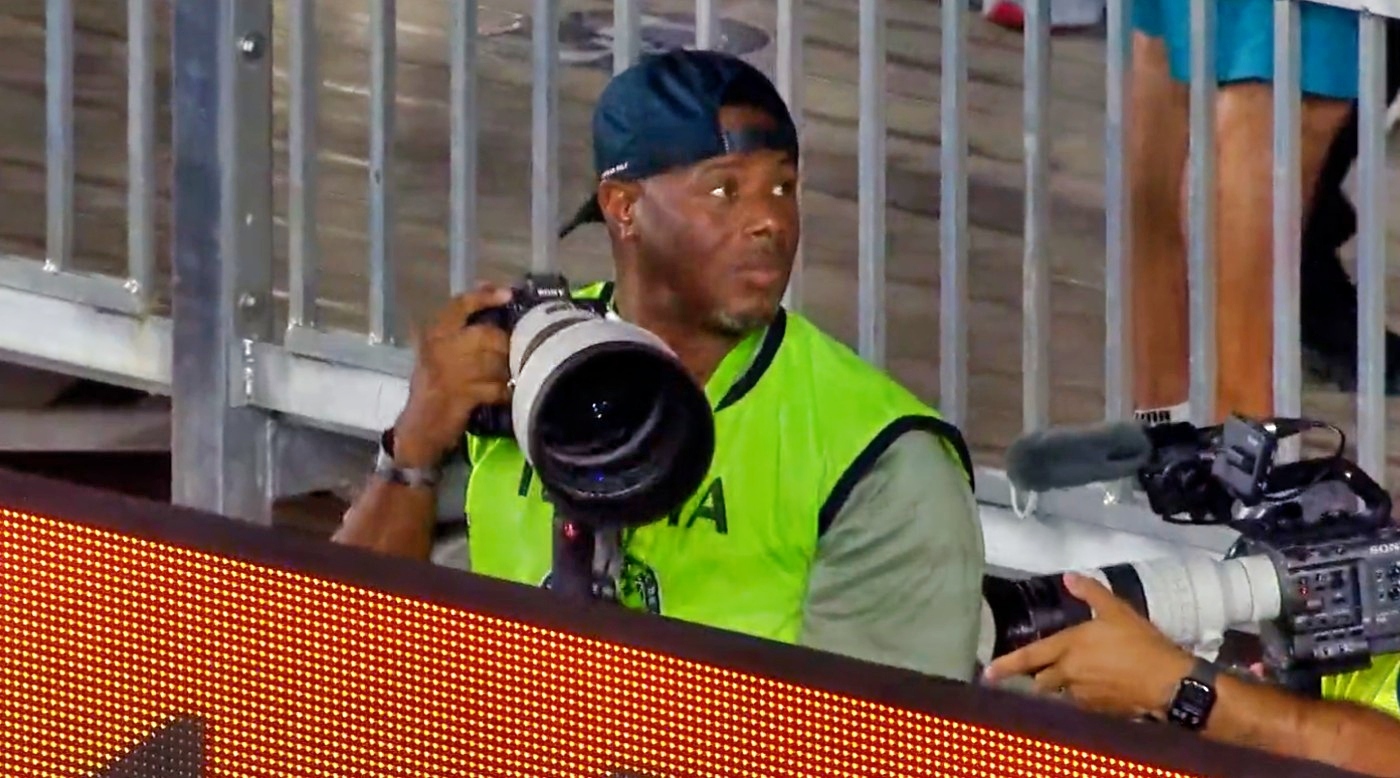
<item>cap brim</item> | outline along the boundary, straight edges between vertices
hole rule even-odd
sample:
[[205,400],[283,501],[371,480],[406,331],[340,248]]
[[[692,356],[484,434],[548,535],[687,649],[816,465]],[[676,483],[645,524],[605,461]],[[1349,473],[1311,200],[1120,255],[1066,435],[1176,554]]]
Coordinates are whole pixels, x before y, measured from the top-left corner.
[[573,217],[560,229],[559,237],[563,238],[581,225],[593,223],[603,223],[605,219],[595,193],[593,194],[579,207]]

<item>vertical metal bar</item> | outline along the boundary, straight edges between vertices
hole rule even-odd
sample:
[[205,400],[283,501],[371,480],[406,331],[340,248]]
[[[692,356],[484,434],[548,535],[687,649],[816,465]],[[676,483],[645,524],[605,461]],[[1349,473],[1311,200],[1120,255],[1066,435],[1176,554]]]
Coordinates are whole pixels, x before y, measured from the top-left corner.
[[718,5],[720,0],[695,0],[696,47],[700,49],[715,49],[721,41],[719,29],[719,18]]
[[291,86],[289,120],[289,256],[290,274],[289,317],[292,325],[315,327],[318,319],[317,300],[319,289],[319,247],[317,225],[318,169],[319,146],[317,129],[320,84],[315,0],[292,0],[290,7],[290,26]]
[[1028,430],[1039,429],[1049,424],[1050,375],[1049,370],[1050,287],[1049,226],[1049,159],[1051,140],[1049,135],[1050,29],[1050,0],[1028,0],[1025,4],[1025,50],[1023,62],[1023,146],[1026,181],[1024,218],[1022,374],[1023,394],[1023,427]]
[[479,158],[477,56],[477,2],[452,2],[452,23],[450,62],[450,134],[450,288],[454,295],[465,291],[476,276],[479,241],[478,214],[478,162]]
[[173,22],[174,271],[172,405],[173,502],[264,523],[270,519],[270,445],[276,427],[269,414],[244,405],[251,377],[244,344],[269,338],[272,331],[272,171],[271,0],[175,0]]
[[[776,76],[777,86],[787,105],[801,138],[804,128],[804,110],[803,95],[805,31],[802,0],[778,0],[777,23],[777,51]],[[787,308],[795,310],[800,309],[802,297],[803,245],[799,240],[792,274],[782,302]],[[799,159],[798,197],[800,202],[803,194],[804,166],[803,160]]]
[[942,54],[940,130],[941,137],[940,220],[940,412],[954,424],[963,424],[967,417],[967,335],[968,265],[967,172],[968,141],[966,133],[967,109],[967,0],[947,0],[942,5]]
[[[1301,45],[1299,4],[1294,0],[1274,3],[1273,163],[1273,202],[1272,225],[1273,273],[1272,296],[1273,322],[1273,401],[1275,415],[1294,417],[1301,415],[1300,292],[1301,225],[1302,220],[1300,166],[1301,131],[1300,58]],[[1290,445],[1280,451],[1281,457],[1295,460],[1300,447]],[[1287,444],[1295,444],[1297,439],[1290,439]]]
[[619,73],[629,67],[638,59],[641,51],[641,37],[640,33],[642,0],[614,0],[613,73]]
[[1386,470],[1385,339],[1387,240],[1386,132],[1385,115],[1387,109],[1385,95],[1387,46],[1386,18],[1363,10],[1360,16],[1359,45],[1359,145],[1357,165],[1359,170],[1358,219],[1358,287],[1360,299],[1358,318],[1358,464],[1383,484]]
[[73,101],[74,21],[72,0],[46,0],[46,189],[47,223],[46,268],[59,271],[70,269],[72,262],[74,213],[74,154]]
[[1214,418],[1216,361],[1215,334],[1215,235],[1216,196],[1215,105],[1217,91],[1215,57],[1215,0],[1190,0],[1191,59],[1188,184],[1188,272],[1190,295],[1190,403],[1193,423],[1208,425]]
[[152,302],[156,259],[155,222],[156,167],[155,160],[155,76],[154,43],[155,24],[153,0],[128,0],[128,126],[127,135],[128,157],[128,287],[141,303],[141,310],[148,311]]
[[859,50],[858,201],[858,351],[863,358],[878,366],[883,366],[885,359],[886,298],[885,294],[886,202],[885,45],[884,0],[859,0]]
[[1131,115],[1127,107],[1131,104],[1132,0],[1108,2],[1107,14],[1105,138],[1106,162],[1105,200],[1106,218],[1105,319],[1105,417],[1110,420],[1126,420],[1133,416],[1130,300],[1132,293],[1130,256],[1132,236],[1131,227],[1129,169],[1127,148],[1130,123],[1142,119]]
[[371,113],[369,174],[370,264],[369,335],[371,342],[395,343],[395,276],[393,265],[394,200],[393,155],[395,124],[397,45],[396,0],[371,0]]
[[558,124],[558,66],[557,33],[559,17],[559,0],[534,0],[534,27],[532,33],[532,120],[531,225],[532,271],[548,271],[556,269],[559,221]]

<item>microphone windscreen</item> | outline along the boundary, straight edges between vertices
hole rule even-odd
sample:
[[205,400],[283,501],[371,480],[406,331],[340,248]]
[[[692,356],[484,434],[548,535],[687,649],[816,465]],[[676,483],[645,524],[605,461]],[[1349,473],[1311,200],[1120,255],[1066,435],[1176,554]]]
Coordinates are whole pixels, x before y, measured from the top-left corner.
[[1116,480],[1132,476],[1149,461],[1153,451],[1153,446],[1142,425],[1132,422],[1115,422],[1088,427],[1048,429],[1029,433],[1013,443],[1007,454],[1007,476],[1018,490],[1039,492]]

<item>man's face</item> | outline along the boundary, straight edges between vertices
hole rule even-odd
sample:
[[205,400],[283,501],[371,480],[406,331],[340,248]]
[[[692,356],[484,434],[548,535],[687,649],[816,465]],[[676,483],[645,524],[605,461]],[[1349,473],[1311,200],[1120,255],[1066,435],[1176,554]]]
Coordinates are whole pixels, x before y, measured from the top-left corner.
[[[764,150],[726,155],[641,181],[632,214],[639,251],[639,272],[649,286],[660,283],[683,312],[699,317],[706,326],[735,336],[765,326],[774,318],[791,273],[800,231],[795,160],[779,151]],[[755,109],[737,106],[722,108],[719,121],[728,130],[773,126],[772,118]]]

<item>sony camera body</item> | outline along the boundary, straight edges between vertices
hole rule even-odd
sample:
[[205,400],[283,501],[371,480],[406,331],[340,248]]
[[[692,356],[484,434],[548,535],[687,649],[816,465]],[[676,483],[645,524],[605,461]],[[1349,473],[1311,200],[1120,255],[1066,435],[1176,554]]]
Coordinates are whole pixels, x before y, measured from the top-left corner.
[[1267,664],[1277,669],[1314,677],[1366,668],[1372,656],[1400,651],[1400,528],[1343,520],[1321,532],[1286,532],[1267,537],[1242,539],[1240,554],[1269,558],[1278,581],[1281,602],[1278,616],[1260,624]]
[[[582,318],[602,317],[605,313],[605,307],[594,300],[575,300],[565,277],[558,274],[526,274],[521,284],[512,288],[511,298],[502,305],[477,311],[467,318],[466,325],[488,324],[513,335],[522,319],[531,311],[545,305],[551,306],[543,312],[565,313],[577,310]],[[472,415],[467,428],[469,434],[482,437],[501,437],[514,435],[510,403],[477,407]],[[511,364],[514,377],[516,361],[512,352]]]

